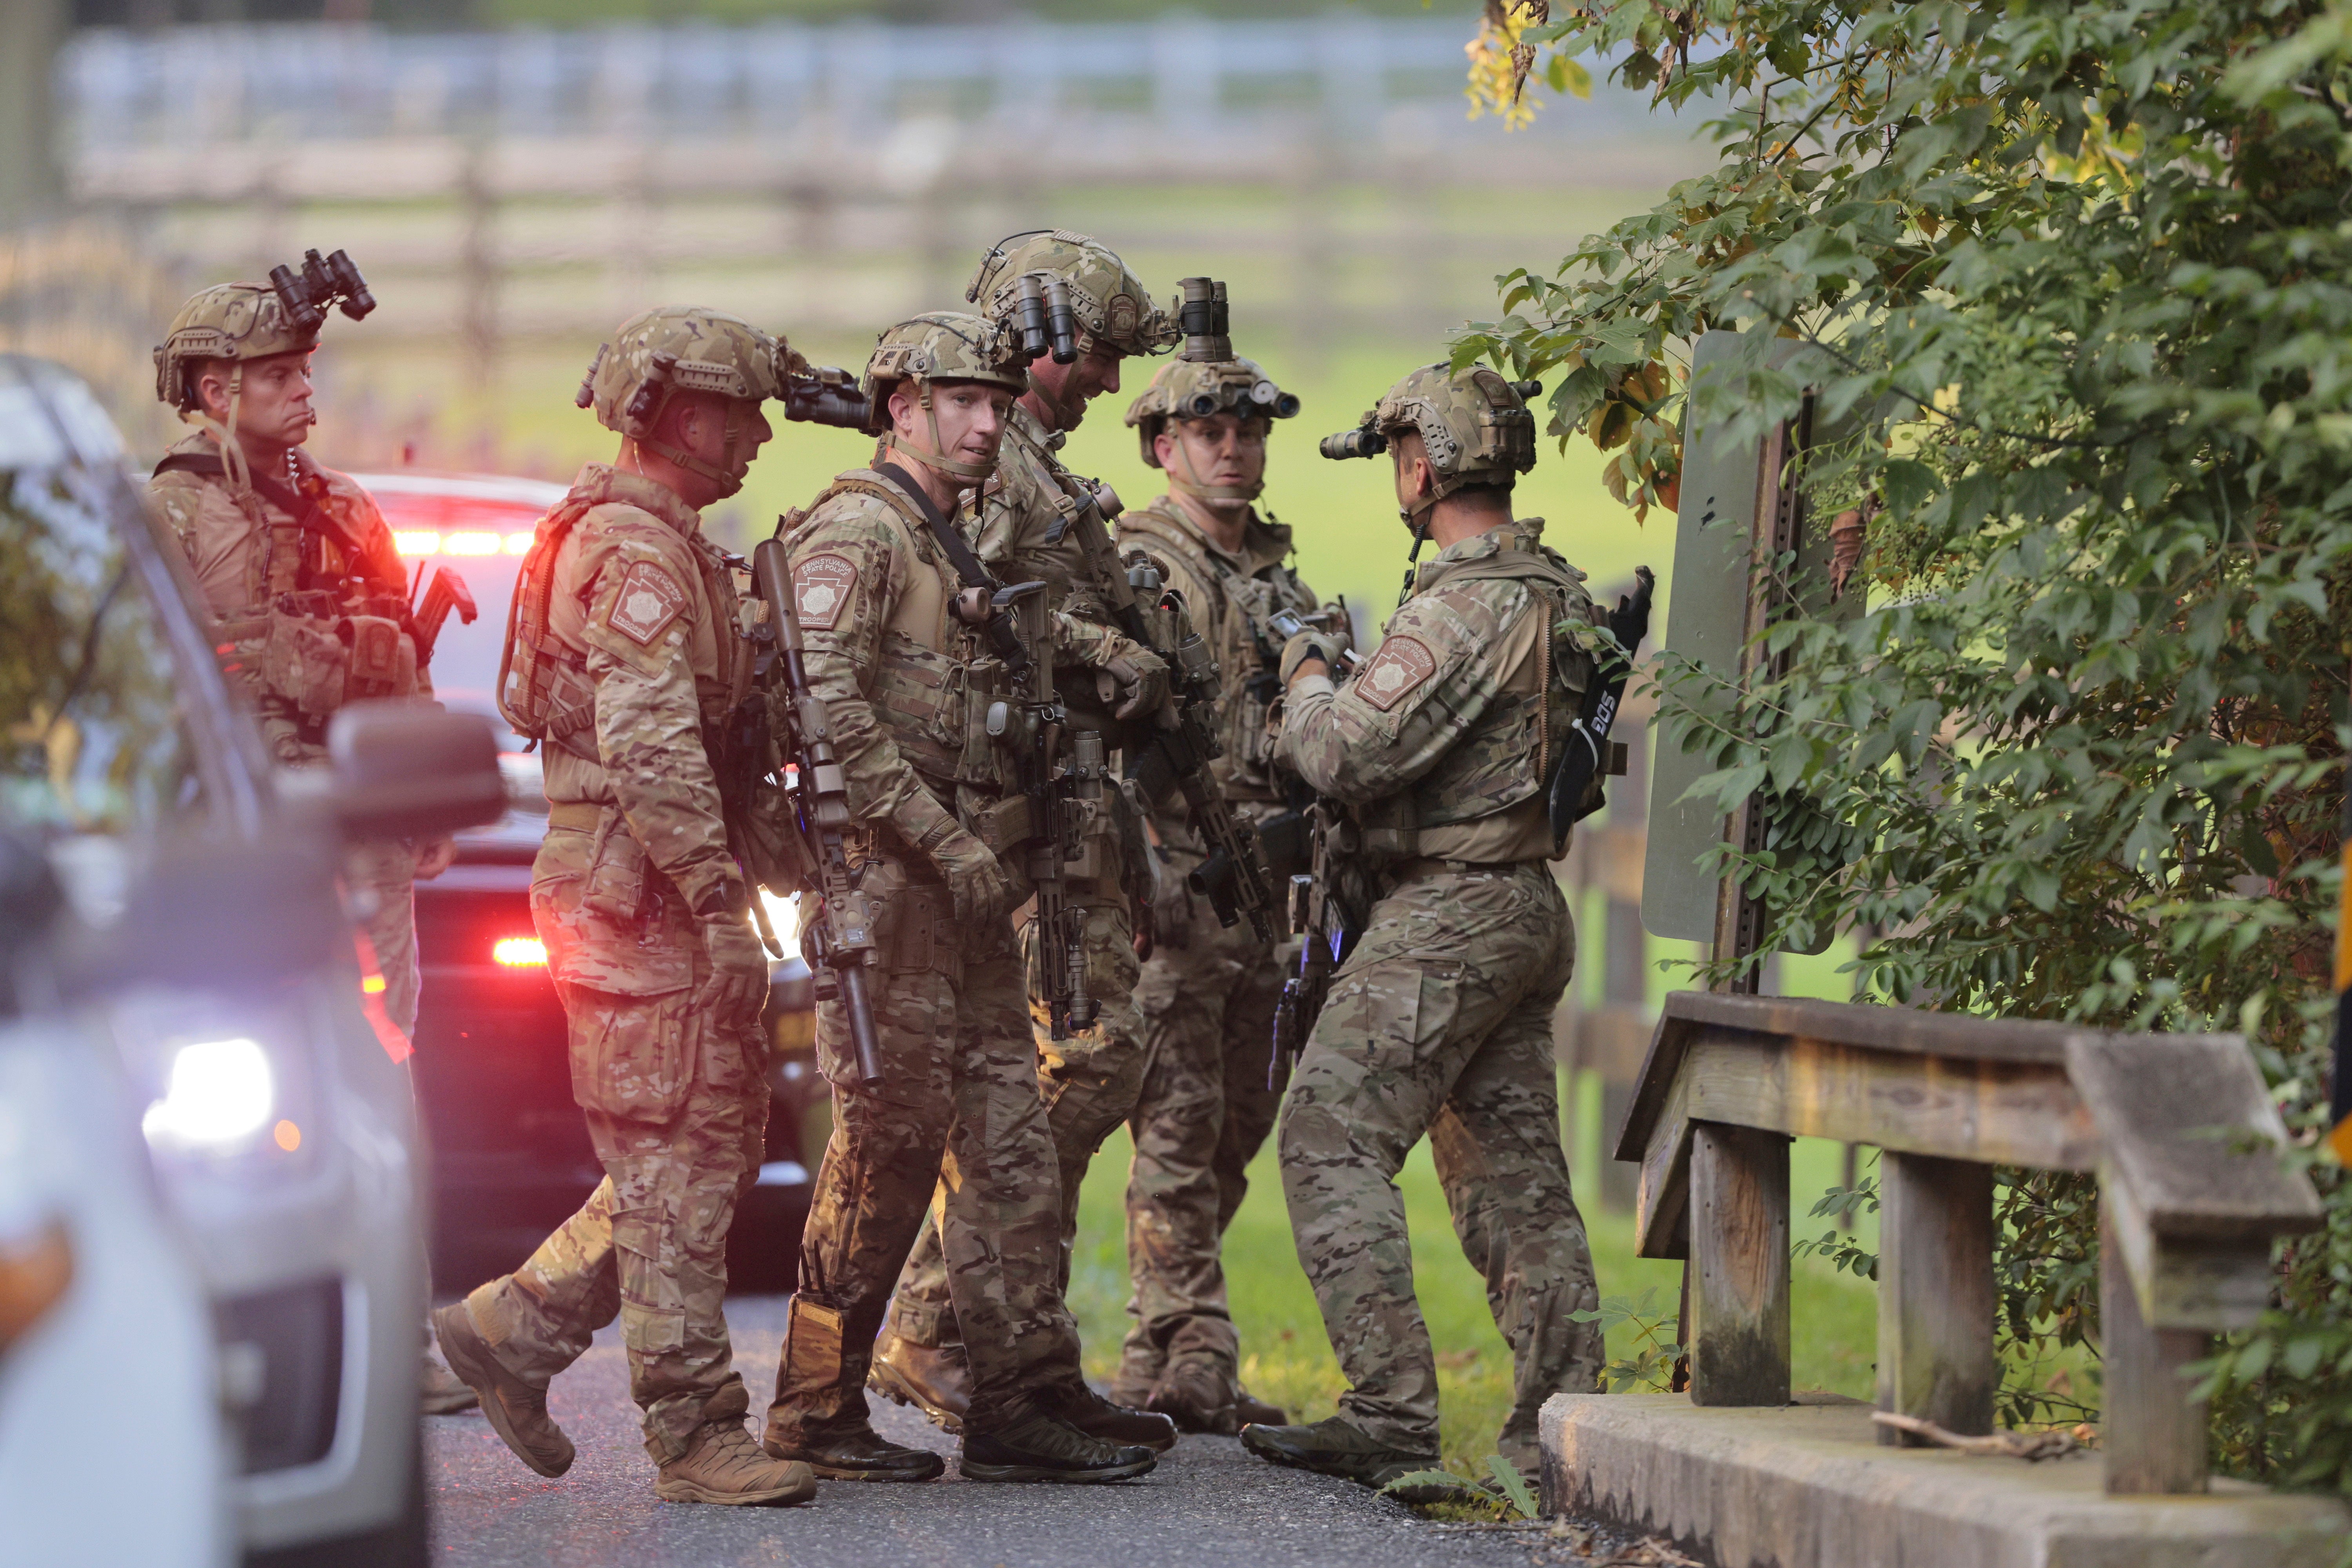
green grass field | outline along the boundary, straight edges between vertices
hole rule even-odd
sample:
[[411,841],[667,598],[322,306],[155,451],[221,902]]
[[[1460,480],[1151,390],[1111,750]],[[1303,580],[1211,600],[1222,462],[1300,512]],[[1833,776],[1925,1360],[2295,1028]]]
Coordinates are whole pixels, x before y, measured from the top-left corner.
[[[1244,1380],[1253,1391],[1311,1422],[1331,1415],[1344,1384],[1296,1252],[1270,1142],[1251,1168],[1251,1191],[1226,1239],[1225,1259],[1230,1300],[1241,1336]],[[1456,1470],[1481,1475],[1509,1401],[1510,1357],[1486,1308],[1483,1283],[1458,1250],[1425,1142],[1416,1149],[1400,1180],[1413,1240],[1417,1289],[1437,1355],[1442,1388],[1444,1459]],[[1081,1322],[1089,1374],[1106,1378],[1115,1370],[1128,1321],[1122,1197],[1131,1144],[1121,1130],[1097,1156],[1083,1192],[1070,1298]],[[1811,1258],[1796,1264],[1792,1308],[1795,1386],[1869,1396],[1875,1327],[1874,1289]],[[1633,1257],[1631,1216],[1597,1211],[1589,1198],[1598,1182],[1590,1154],[1599,1140],[1597,1095],[1581,1096],[1579,1149],[1588,1152],[1576,1173],[1602,1297],[1636,1297],[1650,1289],[1671,1334],[1680,1265]],[[1837,1146],[1803,1139],[1791,1164],[1798,1236],[1819,1235],[1827,1223],[1802,1218],[1816,1195],[1838,1177]],[[1612,1356],[1627,1352],[1630,1331],[1612,1336]],[[1874,1247],[1874,1228],[1865,1218],[1857,1239]]]

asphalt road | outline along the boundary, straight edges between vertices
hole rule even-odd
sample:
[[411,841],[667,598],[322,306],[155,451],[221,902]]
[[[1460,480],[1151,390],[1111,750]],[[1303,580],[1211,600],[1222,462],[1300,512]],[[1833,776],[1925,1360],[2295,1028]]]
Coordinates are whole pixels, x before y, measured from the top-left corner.
[[[661,1504],[652,1493],[653,1466],[642,1447],[616,1328],[606,1330],[583,1359],[554,1383],[551,1406],[579,1450],[572,1470],[556,1481],[538,1478],[510,1454],[477,1412],[427,1421],[425,1468],[433,1506],[434,1562],[472,1568],[771,1564],[1013,1568],[1362,1568],[1374,1564],[1476,1565],[1589,1561],[1559,1539],[1539,1542],[1521,1533],[1440,1528],[1352,1483],[1262,1464],[1229,1438],[1188,1436],[1141,1480],[1106,1486],[976,1484],[961,1481],[951,1460],[955,1442],[910,1411],[880,1401],[876,1424],[887,1437],[950,1454],[948,1476],[926,1486],[824,1482],[814,1502],[785,1510]],[[751,1388],[755,1413],[772,1389],[784,1314],[782,1297],[742,1297],[728,1302],[738,1366]]]

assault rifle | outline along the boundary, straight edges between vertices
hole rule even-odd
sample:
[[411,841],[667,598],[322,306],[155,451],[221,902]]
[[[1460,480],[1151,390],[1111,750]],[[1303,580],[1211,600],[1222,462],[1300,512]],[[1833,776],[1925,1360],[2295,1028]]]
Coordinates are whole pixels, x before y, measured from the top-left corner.
[[[1089,485],[1055,466],[1055,477],[1076,509],[1072,520],[1082,547],[1108,590],[1113,616],[1121,631],[1161,658],[1170,666],[1171,706],[1122,739],[1130,757],[1129,771],[1150,801],[1162,801],[1171,788],[1181,790],[1205,857],[1186,880],[1192,891],[1208,900],[1222,926],[1230,928],[1246,915],[1261,942],[1271,945],[1277,940],[1274,923],[1276,900],[1273,879],[1255,833],[1237,824],[1209,763],[1223,753],[1211,721],[1219,690],[1219,672],[1204,641],[1185,618],[1181,597],[1165,588],[1147,562],[1128,569],[1116,561],[1108,526],[1124,508],[1108,485]],[[1155,615],[1146,615],[1138,589],[1150,595]]]
[[1311,872],[1290,878],[1290,921],[1293,933],[1304,939],[1297,972],[1285,981],[1275,1016],[1267,1089],[1276,1089],[1283,1071],[1302,1051],[1326,1003],[1333,974],[1352,952],[1366,926],[1373,900],[1358,853],[1357,830],[1335,802],[1318,799],[1305,813],[1311,843]]
[[[885,1078],[866,973],[877,960],[873,900],[856,884],[847,862],[844,838],[852,822],[844,773],[833,743],[825,704],[812,689],[806,668],[804,646],[793,601],[789,560],[782,540],[769,539],[754,549],[754,588],[768,608],[766,630],[774,646],[760,669],[763,688],[780,688],[783,700],[773,706],[784,718],[782,757],[796,774],[792,821],[804,866],[813,869],[801,937],[819,999],[840,1001],[848,1020],[859,1081],[870,1089]],[[779,748],[762,732],[753,765],[774,765]],[[767,704],[760,704],[761,731]]]
[[950,606],[956,620],[982,633],[1013,678],[1019,700],[993,702],[984,715],[987,732],[1019,759],[1020,787],[1029,811],[1027,873],[1034,888],[1042,982],[1049,1010],[1051,1037],[1059,1040],[1092,1026],[1100,1010],[1087,990],[1083,944],[1085,911],[1068,904],[1066,862],[1078,852],[1078,821],[1070,803],[1096,787],[1105,773],[1099,741],[1075,750],[1066,765],[1060,752],[1067,721],[1055,688],[1050,611],[1043,581],[1001,586],[914,477],[894,463],[882,461],[873,470],[908,496],[965,586]]

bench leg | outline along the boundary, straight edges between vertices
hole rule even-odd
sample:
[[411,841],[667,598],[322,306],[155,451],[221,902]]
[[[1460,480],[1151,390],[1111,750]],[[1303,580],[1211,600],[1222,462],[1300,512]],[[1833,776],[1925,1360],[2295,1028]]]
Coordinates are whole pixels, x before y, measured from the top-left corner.
[[2100,1297],[2104,1407],[2101,1423],[2106,1492],[2119,1494],[2201,1493],[2208,1489],[2207,1447],[2208,1405],[2188,1397],[2190,1385],[2181,1369],[2210,1353],[2210,1335],[2200,1331],[2153,1329],[2146,1323],[2117,1238],[2102,1204]]
[[1786,1405],[1790,1394],[1790,1138],[1785,1134],[1702,1121],[1694,1127],[1690,1163],[1689,1352],[1692,1402],[1701,1406]]
[[[1994,1348],[1995,1299],[1993,1271],[1992,1170],[1982,1163],[1888,1152],[1881,1154],[1877,1405],[1884,1410],[1924,1418],[1960,1435],[1983,1435],[1991,1432],[1999,1374]],[[1925,1440],[1880,1426],[1880,1443],[1916,1445]]]

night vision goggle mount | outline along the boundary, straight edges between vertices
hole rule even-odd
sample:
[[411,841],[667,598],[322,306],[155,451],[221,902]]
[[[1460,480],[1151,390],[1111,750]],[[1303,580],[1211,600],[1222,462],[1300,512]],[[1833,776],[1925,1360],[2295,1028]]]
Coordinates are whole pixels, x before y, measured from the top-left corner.
[[269,281],[284,310],[290,326],[300,334],[315,333],[324,322],[326,309],[340,303],[341,313],[356,321],[375,310],[377,303],[359,269],[341,248],[322,258],[316,248],[307,250],[299,272],[281,264],[270,269]]
[[859,386],[857,376],[844,368],[814,365],[807,373],[786,375],[782,398],[786,419],[845,428],[864,434],[878,434],[884,424],[877,400]]
[[[1387,453],[1391,445],[1390,437],[1375,424],[1378,410],[1367,412],[1358,427],[1326,437],[1318,444],[1321,456],[1328,459],[1370,458]],[[1525,403],[1531,403],[1543,390],[1539,380],[1509,382],[1510,389]]]

